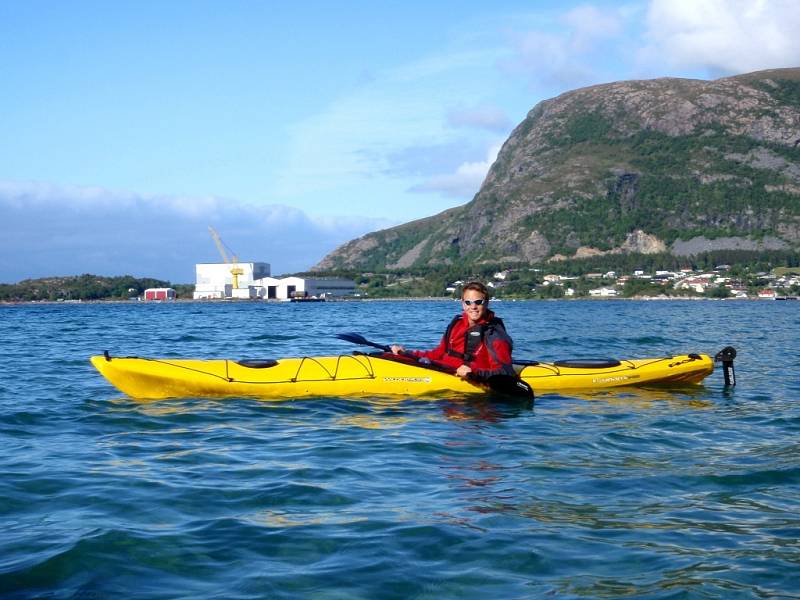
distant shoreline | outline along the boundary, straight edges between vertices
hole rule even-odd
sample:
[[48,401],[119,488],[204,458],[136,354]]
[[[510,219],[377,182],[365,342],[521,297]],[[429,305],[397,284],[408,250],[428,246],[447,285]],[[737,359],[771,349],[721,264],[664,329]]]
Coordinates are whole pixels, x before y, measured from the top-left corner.
[[[213,300],[185,299],[178,299],[166,301],[146,301],[111,299],[96,299],[94,300],[70,300],[66,301],[50,300],[18,301],[0,301],[0,306],[39,305],[71,305],[104,304],[144,305],[163,304],[205,304],[214,305],[237,304],[304,304],[285,301],[278,301],[257,299],[251,300],[241,299]],[[512,299],[496,298],[492,299],[492,303],[537,302],[579,302],[586,301],[590,302],[607,301],[724,301],[729,302],[798,300],[796,296],[771,298],[721,298],[678,296],[635,296],[629,297],[610,297],[550,298],[528,298]],[[399,297],[397,298],[354,298],[326,299],[325,302],[337,303],[348,302],[417,302],[428,301],[457,302],[457,299],[434,297]],[[308,304],[321,304],[316,302]]]

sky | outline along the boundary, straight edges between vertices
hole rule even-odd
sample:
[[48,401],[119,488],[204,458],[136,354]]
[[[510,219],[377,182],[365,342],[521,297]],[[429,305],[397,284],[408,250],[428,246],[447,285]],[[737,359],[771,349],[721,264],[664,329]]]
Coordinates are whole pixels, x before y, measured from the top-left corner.
[[800,66],[800,3],[793,0],[472,1],[262,1],[146,0],[84,1],[0,0],[0,282],[11,283],[27,278],[88,273],[162,278],[175,283],[193,283],[195,263],[221,261],[207,226],[213,226],[240,261],[268,261],[275,276],[307,270],[342,243],[366,233],[435,214],[471,201],[507,136],[538,102],[579,87],[611,81],[671,76],[710,79],[763,69]]

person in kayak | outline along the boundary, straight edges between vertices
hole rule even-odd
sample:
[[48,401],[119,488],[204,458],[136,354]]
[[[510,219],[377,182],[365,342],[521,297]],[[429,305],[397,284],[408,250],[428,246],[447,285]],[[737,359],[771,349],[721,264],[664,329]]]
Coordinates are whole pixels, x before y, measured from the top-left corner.
[[394,354],[411,355],[423,360],[429,360],[455,368],[457,376],[462,378],[473,377],[483,380],[498,374],[515,376],[511,356],[513,343],[506,331],[503,322],[489,308],[489,293],[487,287],[479,282],[471,282],[464,285],[462,292],[462,303],[463,313],[456,316],[449,324],[438,346],[432,350],[426,351],[412,350],[407,352],[403,346],[395,344],[390,347]]

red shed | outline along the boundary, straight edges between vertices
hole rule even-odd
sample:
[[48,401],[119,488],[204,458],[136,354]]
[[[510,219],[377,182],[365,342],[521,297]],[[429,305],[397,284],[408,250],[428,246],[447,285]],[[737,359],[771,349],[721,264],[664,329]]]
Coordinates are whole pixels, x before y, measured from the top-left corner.
[[163,301],[174,300],[176,297],[175,289],[171,288],[147,288],[144,293],[144,301]]

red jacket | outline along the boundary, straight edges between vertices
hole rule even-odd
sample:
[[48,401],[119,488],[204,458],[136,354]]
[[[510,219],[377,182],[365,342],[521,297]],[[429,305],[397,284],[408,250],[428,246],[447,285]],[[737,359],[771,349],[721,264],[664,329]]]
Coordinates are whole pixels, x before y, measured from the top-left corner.
[[[431,351],[410,351],[415,357],[423,357],[454,368],[467,364],[479,378],[485,378],[499,373],[514,375],[511,356],[512,348],[512,342],[502,327],[495,327],[499,330],[497,335],[491,335],[488,330],[484,335],[483,339],[473,354],[473,359],[466,364],[463,358],[454,356],[448,353],[448,348],[454,352],[463,354],[465,350],[466,333],[470,326],[468,317],[462,314],[460,319],[451,328],[449,334],[449,344],[444,335],[438,346]],[[494,312],[488,311],[478,325],[487,325],[494,317]],[[487,343],[491,344],[492,352],[487,348]]]

